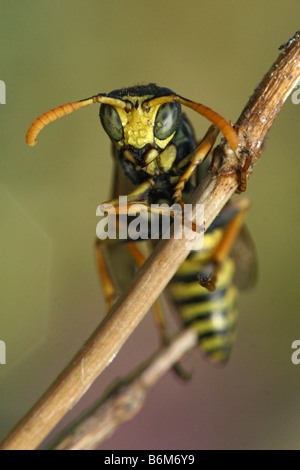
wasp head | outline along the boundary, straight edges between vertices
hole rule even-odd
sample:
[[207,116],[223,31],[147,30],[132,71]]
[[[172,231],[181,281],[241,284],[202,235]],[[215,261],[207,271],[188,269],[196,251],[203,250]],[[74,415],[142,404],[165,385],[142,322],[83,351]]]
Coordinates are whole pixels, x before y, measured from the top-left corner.
[[[126,158],[147,171],[149,166],[167,146],[174,136],[180,122],[181,116],[181,106],[178,102],[157,102],[156,98],[160,98],[163,101],[163,97],[173,94],[171,90],[157,86],[153,84],[143,86],[138,86],[126,89],[116,90],[107,95],[111,98],[115,98],[119,104],[120,100],[126,104],[122,107],[112,104],[102,104],[100,108],[100,117],[103,127],[113,142]],[[150,104],[154,98],[153,105]]]

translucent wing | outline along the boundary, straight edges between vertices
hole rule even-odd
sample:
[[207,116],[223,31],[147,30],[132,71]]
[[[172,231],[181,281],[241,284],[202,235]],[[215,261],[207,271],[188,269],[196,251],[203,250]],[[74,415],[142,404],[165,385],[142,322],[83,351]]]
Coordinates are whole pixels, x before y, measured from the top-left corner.
[[[254,243],[249,231],[245,225],[243,225],[237,236],[230,253],[230,258],[234,261],[235,267],[235,274],[233,280],[239,290],[244,290],[252,288],[256,282],[258,269],[257,266],[257,257]],[[215,228],[224,226],[229,222],[236,211],[234,204],[230,200],[227,204],[209,227],[208,232],[214,230]]]
[[[117,290],[117,294],[120,295],[132,280],[138,268],[129,252],[127,248],[126,240],[110,239],[103,240],[102,248],[107,264],[109,270],[109,274]],[[124,173],[119,162],[115,148],[112,146],[113,161],[114,165],[113,166],[111,187],[109,199],[114,199],[120,196],[125,196],[133,190],[134,186],[128,177]]]
[[257,257],[254,243],[249,231],[244,224],[237,238],[231,251],[231,256],[234,261],[235,265],[235,272],[234,281],[237,286],[240,290],[244,290],[252,288],[254,286],[257,279],[257,274],[258,270],[257,263]]
[[113,177],[111,189],[110,199],[118,198],[120,195],[125,196],[131,192],[135,187],[134,185],[126,175],[120,165],[116,150],[114,146],[112,146],[112,153],[114,162]]

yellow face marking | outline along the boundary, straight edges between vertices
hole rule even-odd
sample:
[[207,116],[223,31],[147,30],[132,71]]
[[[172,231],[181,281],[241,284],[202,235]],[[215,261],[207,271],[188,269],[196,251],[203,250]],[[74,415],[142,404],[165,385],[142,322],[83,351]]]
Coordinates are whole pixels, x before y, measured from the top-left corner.
[[[122,100],[130,101],[133,105],[131,110],[127,113],[125,109],[118,107],[115,108],[119,115],[123,127],[124,137],[122,140],[117,143],[118,148],[124,145],[130,145],[138,149],[139,149],[148,144],[156,144],[161,148],[165,148],[167,144],[172,138],[174,136],[175,132],[165,140],[158,140],[154,135],[154,126],[156,115],[160,106],[160,105],[151,106],[148,112],[142,108],[141,103],[150,99],[152,97],[147,95],[142,97],[128,96],[122,97]],[[138,107],[135,106],[138,101]]]
[[157,158],[158,156],[159,155],[157,150],[153,148],[149,150],[146,155],[145,162],[146,165],[149,164]]
[[132,162],[133,163],[135,163],[135,160],[131,153],[127,150],[125,150],[124,153],[125,158]]
[[165,172],[167,172],[171,169],[176,158],[177,151],[175,145],[171,145],[165,149],[159,156],[158,160],[158,164],[159,168]]
[[156,161],[152,161],[146,168],[146,172],[150,175],[156,175],[158,173],[158,169]]

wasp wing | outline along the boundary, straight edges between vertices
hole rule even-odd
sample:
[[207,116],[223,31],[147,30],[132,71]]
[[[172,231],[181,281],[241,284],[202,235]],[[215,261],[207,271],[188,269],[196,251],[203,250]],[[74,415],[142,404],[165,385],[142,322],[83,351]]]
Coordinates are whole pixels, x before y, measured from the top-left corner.
[[131,192],[135,187],[134,185],[126,175],[121,167],[116,148],[112,145],[112,152],[114,165],[113,172],[113,177],[111,187],[110,195],[111,199],[119,198],[117,197],[121,196],[125,196]]
[[[254,242],[245,224],[241,228],[235,240],[230,253],[230,258],[234,261],[235,269],[235,274],[233,280],[239,290],[244,290],[252,288],[255,284],[257,277],[258,268],[257,267],[257,256]],[[208,230],[208,232],[212,231],[220,226],[223,227],[230,222],[237,211],[237,207],[233,202],[229,201],[212,223]]]
[[[138,268],[127,248],[127,244],[128,240],[123,240],[118,238],[119,221],[117,216],[116,219],[116,239],[105,239],[101,244],[101,248],[103,252],[109,272],[109,275],[117,291],[117,295],[120,295],[129,284],[133,278]],[[110,195],[110,199],[114,199],[120,196],[125,196],[131,192],[135,186],[125,174],[120,164],[116,149],[112,145],[113,167]]]
[[240,290],[244,290],[252,288],[256,284],[258,270],[257,255],[254,242],[246,225],[243,225],[236,239],[231,251],[231,256],[234,261],[235,265],[235,270],[234,281],[237,286]]

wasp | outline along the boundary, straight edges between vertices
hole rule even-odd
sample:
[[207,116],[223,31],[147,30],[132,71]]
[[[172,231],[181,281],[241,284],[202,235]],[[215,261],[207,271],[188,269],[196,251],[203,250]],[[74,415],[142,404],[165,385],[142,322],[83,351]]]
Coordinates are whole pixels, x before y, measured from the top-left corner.
[[[220,130],[234,152],[238,147],[238,139],[234,129],[222,116],[202,104],[186,99],[169,89],[151,83],[115,90],[107,94],[98,94],[83,100],[62,105],[43,114],[34,121],[27,132],[26,141],[31,146],[35,145],[38,133],[49,123],[76,110],[100,102],[100,121],[112,144],[115,165],[112,198],[104,206],[114,207],[118,214],[129,213],[133,204],[140,203],[151,213],[153,205],[163,202],[171,207],[175,203],[184,206],[211,167],[212,149]],[[206,357],[215,363],[224,363],[228,361],[236,333],[237,313],[237,291],[254,284],[256,263],[252,241],[244,225],[244,220],[249,204],[244,198],[228,203],[205,233],[203,246],[192,250],[167,287],[168,294],[184,326],[192,325],[198,333],[199,346]],[[139,240],[139,239],[96,240],[97,261],[108,309],[116,299],[117,289],[108,254],[116,259],[117,271],[121,271],[120,247],[124,246],[138,267],[145,262],[146,256],[138,245]],[[182,105],[190,108],[209,120],[212,124],[203,139],[197,143],[192,125],[182,110]],[[162,340],[167,343],[166,325],[161,311],[156,304],[155,317],[160,329]],[[125,207],[121,206],[118,198],[121,194],[127,196]],[[245,187],[245,175],[242,168],[240,176]],[[124,276],[130,280],[131,273]]]

